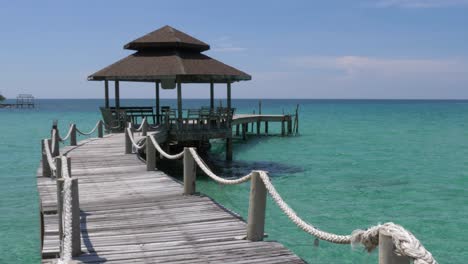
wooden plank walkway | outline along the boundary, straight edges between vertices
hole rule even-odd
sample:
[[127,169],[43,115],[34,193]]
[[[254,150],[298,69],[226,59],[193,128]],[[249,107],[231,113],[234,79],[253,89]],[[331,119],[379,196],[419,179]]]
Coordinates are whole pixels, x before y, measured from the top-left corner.
[[[277,242],[252,242],[238,239],[246,234],[246,223],[238,216],[219,205],[208,197],[202,196],[184,196],[182,184],[160,171],[147,171],[144,163],[133,154],[124,155],[124,134],[110,134],[101,139],[91,139],[80,142],[78,146],[63,148],[61,154],[67,152],[72,161],[72,177],[78,177],[81,217],[82,255],[74,259],[79,263],[306,263]],[[56,181],[42,175],[39,167],[37,181],[40,198],[45,215],[45,235],[43,251],[43,263],[54,263],[59,252],[58,219],[56,212]]]

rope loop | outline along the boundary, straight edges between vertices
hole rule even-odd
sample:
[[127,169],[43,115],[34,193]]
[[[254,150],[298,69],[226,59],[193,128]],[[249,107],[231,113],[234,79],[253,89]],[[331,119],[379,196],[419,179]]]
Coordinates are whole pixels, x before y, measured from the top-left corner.
[[94,128],[90,131],[86,133],[81,131],[77,128],[76,129],[77,132],[82,135],[90,135],[95,132],[95,131],[98,127],[101,121],[100,119],[96,124]]
[[169,159],[173,160],[182,158],[184,155],[184,151],[181,152],[177,154],[173,155],[171,155],[164,151],[161,147],[157,141],[154,137],[154,135],[149,135],[149,137],[151,141],[159,153],[164,157],[168,159]]
[[126,130],[126,134],[127,133],[134,148],[138,149],[138,150],[142,149],[146,146],[147,142],[145,141],[142,145],[138,145],[135,141],[135,139],[133,137],[132,131],[130,127],[129,126]]

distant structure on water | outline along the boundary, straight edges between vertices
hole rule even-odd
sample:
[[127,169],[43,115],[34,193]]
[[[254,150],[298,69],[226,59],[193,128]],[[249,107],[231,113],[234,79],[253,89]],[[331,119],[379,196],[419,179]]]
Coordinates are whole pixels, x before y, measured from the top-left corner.
[[[33,95],[29,94],[19,94],[16,98],[16,103],[14,104],[0,104],[0,108],[14,108],[12,107],[19,108],[35,108],[35,99]],[[7,98],[4,98],[2,95],[3,99],[5,99]]]

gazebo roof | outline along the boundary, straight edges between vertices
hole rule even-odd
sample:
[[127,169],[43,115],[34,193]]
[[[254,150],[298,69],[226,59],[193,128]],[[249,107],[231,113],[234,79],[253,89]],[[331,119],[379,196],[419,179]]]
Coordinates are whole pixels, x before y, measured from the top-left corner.
[[209,45],[201,41],[171,27],[165,26],[125,45],[123,48],[137,50],[134,54],[128,56],[89,76],[87,80],[111,80],[134,81],[157,81],[165,79],[175,79],[181,82],[188,83],[227,82],[246,80],[250,80],[251,76],[246,73],[232,67],[203,54],[201,52],[209,49]]
[[201,52],[211,49],[209,45],[201,41],[167,25],[163,27],[145,35],[137,39],[132,41],[124,46],[125,49],[136,50],[150,49],[171,48],[188,49]]

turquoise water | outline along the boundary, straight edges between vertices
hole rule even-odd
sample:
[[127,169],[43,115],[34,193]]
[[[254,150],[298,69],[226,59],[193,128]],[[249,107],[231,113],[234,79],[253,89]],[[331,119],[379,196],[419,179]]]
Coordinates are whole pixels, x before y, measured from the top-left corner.
[[[222,161],[223,151],[222,144],[213,143],[212,158],[220,173],[227,175],[242,175],[253,169],[269,170],[273,182],[283,197],[301,217],[320,228],[334,233],[349,234],[352,230],[390,221],[401,224],[413,232],[441,263],[466,263],[468,259],[467,223],[468,217],[468,101],[351,101],[329,100],[263,100],[263,113],[293,112],[296,104],[300,103],[300,136],[283,138],[274,136],[257,138],[252,136],[247,142],[237,141],[234,147],[234,163],[227,164]],[[39,161],[40,139],[48,136],[52,120],[57,119],[63,129],[71,122],[75,122],[84,130],[92,128],[99,115],[97,108],[101,100],[41,100],[39,110],[0,110],[0,212],[0,259],[0,263],[39,263],[39,243],[38,198],[36,190],[35,172]],[[358,248],[321,242],[318,248],[313,246],[313,238],[305,234],[291,223],[269,199],[267,208],[266,229],[270,239],[282,242],[298,255],[311,263],[377,263],[376,253],[369,254]],[[246,218],[248,202],[249,185],[220,186],[205,178],[198,180],[198,189]],[[233,105],[241,112],[250,112],[257,107],[257,100],[234,100]],[[189,100],[183,103],[186,108],[208,104],[202,100]],[[122,105],[151,105],[153,101],[127,100]],[[175,100],[165,100],[163,104],[174,105]],[[279,131],[278,127],[270,126],[270,131]]]

